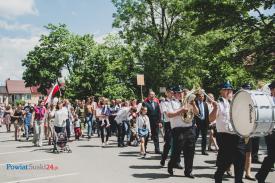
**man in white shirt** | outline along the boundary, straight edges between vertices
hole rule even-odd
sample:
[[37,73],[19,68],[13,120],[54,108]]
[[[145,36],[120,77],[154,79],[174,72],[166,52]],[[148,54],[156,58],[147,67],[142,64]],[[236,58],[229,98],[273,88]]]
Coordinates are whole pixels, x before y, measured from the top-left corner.
[[192,120],[186,121],[183,116],[187,115],[191,111],[193,111],[194,115],[198,115],[199,111],[193,99],[190,103],[182,106],[182,101],[179,101],[182,99],[183,91],[181,86],[174,86],[174,94],[175,100],[170,101],[167,106],[167,116],[170,120],[172,130],[173,146],[171,158],[168,164],[168,173],[173,176],[173,168],[177,165],[181,153],[183,150],[184,154],[185,176],[191,178],[195,178],[192,174],[194,154],[195,150],[195,135],[193,129]]
[[[169,151],[171,147],[172,139],[172,133],[170,120],[167,114],[169,106],[169,104],[173,98],[173,87],[167,87],[166,95],[166,99],[160,103],[161,112],[162,116],[162,119],[164,123],[164,143],[162,157],[160,163],[163,167],[165,164],[165,160],[167,159]],[[184,168],[180,165],[180,158],[177,163],[175,168],[182,169]]]
[[235,178],[235,183],[242,183],[242,179],[244,170],[245,156],[245,144],[244,139],[235,134],[232,125],[230,121],[230,100],[233,89],[232,85],[228,81],[227,83],[222,84],[220,92],[221,96],[218,103],[214,102],[213,104],[214,108],[213,109],[209,116],[209,121],[211,122],[216,120],[217,135],[216,137],[219,148],[216,164],[217,165],[217,169],[214,176],[215,180],[215,183],[221,183],[223,176],[225,172],[233,162],[234,166]]
[[[266,154],[268,154],[264,159],[264,160],[260,169],[256,175],[256,179],[257,179],[259,183],[264,183],[267,176],[273,166],[275,162],[275,125],[273,131],[270,135],[266,136],[267,149],[268,153]],[[269,87],[271,91],[271,95],[275,106],[275,80],[273,80],[271,84],[270,83]],[[275,120],[274,118],[273,120]]]

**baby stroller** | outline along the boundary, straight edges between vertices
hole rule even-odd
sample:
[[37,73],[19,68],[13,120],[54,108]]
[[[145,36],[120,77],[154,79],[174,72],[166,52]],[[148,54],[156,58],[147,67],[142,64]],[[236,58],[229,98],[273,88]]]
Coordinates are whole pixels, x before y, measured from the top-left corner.
[[66,131],[65,129],[61,132],[57,133],[54,131],[53,143],[54,147],[53,149],[53,153],[57,153],[57,154],[61,152],[64,152],[71,153],[72,151],[69,146],[70,145],[67,145],[68,140]]

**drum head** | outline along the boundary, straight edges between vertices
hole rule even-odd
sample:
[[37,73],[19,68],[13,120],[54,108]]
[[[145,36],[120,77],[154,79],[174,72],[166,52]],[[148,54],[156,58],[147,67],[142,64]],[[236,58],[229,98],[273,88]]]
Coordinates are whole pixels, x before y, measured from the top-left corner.
[[231,119],[233,126],[234,130],[240,135],[246,137],[250,135],[253,132],[255,120],[255,111],[253,110],[252,114],[251,112],[252,119],[250,119],[250,105],[253,106],[255,106],[254,105],[253,101],[249,92],[245,91],[239,91],[234,97],[232,102],[230,116],[231,114]]

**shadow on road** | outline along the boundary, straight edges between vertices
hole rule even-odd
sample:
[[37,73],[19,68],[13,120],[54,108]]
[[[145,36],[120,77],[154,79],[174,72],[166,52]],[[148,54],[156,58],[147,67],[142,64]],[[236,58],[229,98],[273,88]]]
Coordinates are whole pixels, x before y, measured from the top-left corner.
[[151,165],[142,165],[140,166],[134,165],[130,166],[129,167],[129,168],[136,169],[161,169],[162,167],[161,166]]
[[193,169],[196,170],[209,169],[216,169],[216,167],[210,166],[193,166]]
[[80,145],[76,147],[92,147],[90,148],[95,147],[100,147],[102,146],[94,145]]
[[216,160],[208,160],[204,161],[205,163],[210,164],[216,164]]
[[132,176],[136,178],[146,178],[150,180],[161,179],[169,178],[170,176],[167,174],[150,173],[145,173],[143,174],[133,174]]

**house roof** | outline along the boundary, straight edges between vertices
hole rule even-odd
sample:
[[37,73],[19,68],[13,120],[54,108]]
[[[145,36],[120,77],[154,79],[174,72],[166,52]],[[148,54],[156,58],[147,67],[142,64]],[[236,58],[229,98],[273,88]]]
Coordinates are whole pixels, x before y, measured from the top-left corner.
[[7,86],[0,86],[0,94],[8,94],[6,87]]
[[25,87],[25,83],[24,80],[7,80],[6,82],[7,90],[9,94],[31,94],[31,90],[30,87]]

